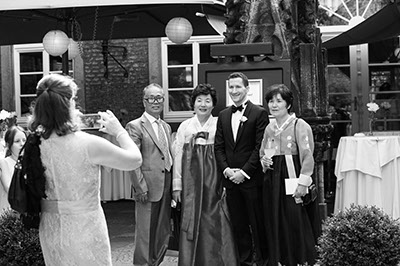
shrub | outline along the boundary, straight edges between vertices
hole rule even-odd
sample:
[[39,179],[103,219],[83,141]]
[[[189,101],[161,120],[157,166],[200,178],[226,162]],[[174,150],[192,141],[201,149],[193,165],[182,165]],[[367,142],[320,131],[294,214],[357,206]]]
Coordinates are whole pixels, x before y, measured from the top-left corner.
[[329,218],[324,222],[322,235],[318,240],[317,250],[319,255],[318,264],[322,266],[335,266],[339,265],[344,266],[352,266],[356,265],[361,266],[378,266],[383,265],[388,266],[392,265],[395,266],[399,264],[400,260],[400,222],[391,218],[376,207],[360,206],[356,206],[353,204],[350,208],[340,213]]
[[0,215],[0,265],[17,266],[38,266],[45,265],[40,245],[38,229],[25,229],[19,218],[19,214],[11,210],[7,210]]

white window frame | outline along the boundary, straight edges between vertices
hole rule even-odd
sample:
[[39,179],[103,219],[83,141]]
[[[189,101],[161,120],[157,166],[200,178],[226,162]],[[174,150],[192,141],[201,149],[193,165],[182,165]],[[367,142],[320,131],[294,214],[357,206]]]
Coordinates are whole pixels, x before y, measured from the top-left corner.
[[[50,71],[50,64],[49,55],[44,49],[42,43],[37,43],[35,44],[24,44],[14,45],[13,48],[14,73],[14,82],[15,104],[15,108],[16,108],[15,112],[17,113],[19,123],[26,123],[27,119],[26,117],[22,117],[21,111],[21,93],[20,74],[21,76],[20,67],[20,53],[35,53],[42,52],[43,71],[33,72],[24,72],[23,75],[41,74],[46,75],[52,73],[62,73],[62,71]],[[31,97],[35,97],[37,94],[23,94],[22,96]],[[73,69],[69,71],[70,75],[73,74]]]
[[[165,37],[161,39],[161,45],[162,67],[162,86],[164,89],[165,98],[164,109],[164,121],[172,123],[181,122],[184,120],[193,116],[193,111],[169,111],[169,91],[186,89],[184,88],[180,88],[168,89],[168,45],[176,45],[167,38]],[[198,65],[200,62],[200,44],[207,43],[223,43],[224,36],[196,36],[191,38],[183,44],[192,44],[192,64],[186,65],[179,65],[179,67],[185,66],[193,68],[193,87],[188,89],[194,89],[198,84]]]

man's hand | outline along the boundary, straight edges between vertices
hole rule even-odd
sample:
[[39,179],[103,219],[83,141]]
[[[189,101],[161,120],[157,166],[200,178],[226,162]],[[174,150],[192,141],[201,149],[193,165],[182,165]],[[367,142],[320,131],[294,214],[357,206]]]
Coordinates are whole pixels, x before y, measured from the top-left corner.
[[229,168],[226,168],[225,173],[224,171],[225,178],[231,179],[231,177],[233,177],[235,172],[235,170],[234,172],[231,168],[227,167]]
[[145,192],[139,193],[135,195],[135,197],[136,201],[137,201],[143,204],[147,202],[148,201],[148,197],[147,193],[148,195],[147,191]]
[[173,191],[172,196],[173,199],[176,203],[181,202],[181,190],[175,190],[177,191]]
[[229,178],[232,182],[236,184],[240,184],[240,183],[244,182],[244,181],[246,177],[239,171],[235,171],[237,172],[234,172],[233,176]]

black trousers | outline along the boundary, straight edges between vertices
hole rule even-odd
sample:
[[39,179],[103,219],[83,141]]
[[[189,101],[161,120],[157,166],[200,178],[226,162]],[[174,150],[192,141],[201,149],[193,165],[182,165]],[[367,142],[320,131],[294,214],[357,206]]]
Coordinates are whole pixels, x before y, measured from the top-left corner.
[[267,260],[267,248],[265,236],[264,222],[262,202],[262,186],[244,187],[240,185],[235,185],[232,187],[226,189],[228,206],[232,222],[235,240],[241,265],[253,265],[254,261],[258,265],[263,265]]

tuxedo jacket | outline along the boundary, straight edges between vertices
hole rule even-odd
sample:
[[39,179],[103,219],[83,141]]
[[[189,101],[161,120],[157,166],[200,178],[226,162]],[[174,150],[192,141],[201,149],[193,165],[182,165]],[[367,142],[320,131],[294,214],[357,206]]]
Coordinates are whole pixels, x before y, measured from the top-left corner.
[[[133,140],[139,148],[141,152],[143,160],[141,167],[131,172],[131,177],[134,195],[147,191],[148,199],[151,202],[156,202],[160,200],[163,194],[165,183],[165,168],[164,157],[161,146],[150,122],[143,114],[141,117],[128,123],[126,129]],[[168,143],[171,155],[171,128],[165,121],[161,120],[161,123],[167,136]]]
[[[265,128],[269,122],[268,113],[262,106],[255,105],[249,101],[243,115],[248,120],[241,122],[238,129],[236,141],[234,141],[231,123],[232,111],[232,107],[227,107],[219,113],[215,141],[215,152],[217,163],[221,172],[228,167],[233,168],[238,168],[244,171],[251,178],[249,179],[245,178],[245,181],[238,186],[250,187],[258,185],[262,185],[262,170],[260,161],[259,152]],[[225,187],[231,187],[235,184],[228,179],[223,178],[223,183]]]

